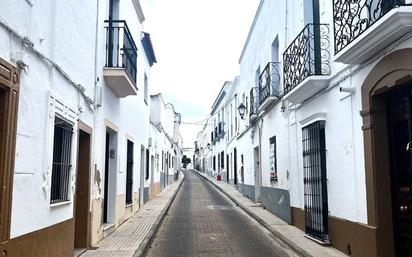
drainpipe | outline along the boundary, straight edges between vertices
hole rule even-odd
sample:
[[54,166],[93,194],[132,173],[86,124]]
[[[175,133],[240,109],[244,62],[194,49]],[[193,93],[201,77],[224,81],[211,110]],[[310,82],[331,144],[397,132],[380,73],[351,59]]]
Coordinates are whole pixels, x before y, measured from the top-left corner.
[[[98,103],[99,99],[97,99],[98,91],[98,84],[99,80],[97,76],[98,54],[98,44],[99,22],[99,0],[96,0],[96,18],[95,39],[95,47],[94,80],[94,102],[93,123],[92,144],[92,152],[94,167],[94,169],[91,169],[96,173],[98,169],[96,157],[95,153],[97,138],[96,140],[97,115],[97,111],[96,111],[99,106]],[[91,179],[91,184],[92,182],[91,189],[93,184],[94,179]],[[96,176],[91,175],[91,178],[94,178]],[[93,206],[91,202],[89,207]],[[91,197],[90,202],[92,198],[93,197],[91,193]]]

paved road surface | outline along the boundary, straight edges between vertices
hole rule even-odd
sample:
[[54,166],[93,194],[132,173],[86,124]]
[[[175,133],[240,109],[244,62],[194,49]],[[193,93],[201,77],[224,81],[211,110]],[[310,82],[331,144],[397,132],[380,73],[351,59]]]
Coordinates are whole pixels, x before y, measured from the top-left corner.
[[147,255],[151,257],[219,257],[226,256],[247,257],[296,256],[291,249],[277,240],[266,230],[251,218],[207,181],[191,171],[187,171],[185,180],[160,228]]

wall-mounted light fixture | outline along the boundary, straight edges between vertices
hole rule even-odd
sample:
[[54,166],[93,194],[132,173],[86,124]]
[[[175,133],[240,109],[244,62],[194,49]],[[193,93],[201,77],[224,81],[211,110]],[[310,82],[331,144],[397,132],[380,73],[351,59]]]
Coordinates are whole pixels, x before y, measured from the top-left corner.
[[242,103],[241,103],[238,108],[239,114],[242,120],[244,119],[244,117],[246,110],[246,106]]

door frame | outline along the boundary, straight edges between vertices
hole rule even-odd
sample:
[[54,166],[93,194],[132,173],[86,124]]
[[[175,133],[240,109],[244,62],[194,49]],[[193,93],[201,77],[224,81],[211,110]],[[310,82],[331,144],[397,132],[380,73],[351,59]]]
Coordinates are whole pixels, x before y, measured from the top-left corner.
[[86,223],[86,238],[84,244],[85,244],[85,248],[89,248],[91,244],[90,245],[91,239],[91,219],[90,204],[91,186],[92,156],[92,137],[93,129],[89,126],[80,120],[78,122],[78,139],[77,137],[78,143],[77,155],[76,176],[76,185],[74,201],[73,209],[74,215],[73,213],[74,238],[74,242],[76,245],[76,215],[77,203],[76,196],[78,192],[79,184],[78,180],[80,179],[79,173],[79,169],[80,165],[79,164],[80,148],[81,146],[80,141],[81,133],[86,134],[89,138],[89,157],[87,179],[87,202],[87,206],[81,206],[87,210]]
[[234,185],[238,185],[238,178],[237,163],[237,149],[235,146],[234,151],[233,165],[234,173]]
[[365,170],[366,192],[368,225],[375,228],[376,239],[373,250],[376,257],[395,257],[395,252],[392,208],[386,208],[392,205],[392,196],[390,178],[390,158],[387,145],[388,139],[386,100],[383,94],[394,88],[412,80],[412,47],[395,51],[383,58],[370,72],[362,85],[362,109],[360,113],[363,123],[362,129],[363,133],[365,164]]
[[[0,115],[4,115],[0,130],[0,185],[3,190],[0,193],[0,197],[1,201],[0,206],[0,243],[7,241],[10,237],[11,217],[13,180],[15,157],[18,112],[19,96],[20,89],[19,87],[20,73],[18,69],[0,57],[0,88],[5,99],[4,106],[0,106],[0,108],[5,108],[4,114],[0,110]],[[1,135],[2,131],[5,131],[4,137]]]
[[260,166],[260,151],[259,146],[257,146],[253,148],[253,155],[254,173],[255,193],[255,202],[261,202],[261,185]]
[[[117,174],[118,156],[119,128],[111,122],[105,119],[104,139],[109,132],[109,150],[110,151],[111,146],[114,148],[115,152],[114,151],[115,156],[113,161],[111,161],[107,164],[106,152],[107,154],[106,139],[105,142],[105,149],[103,153],[104,165],[104,196],[102,208],[103,210],[103,215],[102,223],[113,224],[116,222],[116,208],[117,182]],[[106,220],[104,220],[104,213],[106,210]],[[112,159],[109,152],[108,160]],[[105,206],[104,201],[108,201]]]

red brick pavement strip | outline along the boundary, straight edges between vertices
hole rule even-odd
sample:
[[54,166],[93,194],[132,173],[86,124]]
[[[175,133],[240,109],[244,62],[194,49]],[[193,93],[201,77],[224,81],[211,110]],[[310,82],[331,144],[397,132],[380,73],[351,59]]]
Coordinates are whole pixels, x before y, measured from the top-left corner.
[[[305,237],[304,232],[282,221],[274,215],[270,213],[262,208],[257,209],[254,203],[245,197],[244,197],[233,187],[222,181],[218,182],[213,178],[205,174],[196,171],[196,173],[208,181],[223,193],[237,205],[274,235],[298,253],[304,257],[318,257],[322,256],[327,257],[347,257],[347,255],[331,247],[326,246],[322,246]],[[269,224],[267,217],[272,215],[272,219],[276,220],[273,224]],[[287,234],[295,236],[289,238]]]

